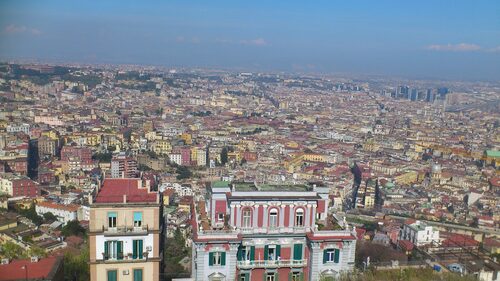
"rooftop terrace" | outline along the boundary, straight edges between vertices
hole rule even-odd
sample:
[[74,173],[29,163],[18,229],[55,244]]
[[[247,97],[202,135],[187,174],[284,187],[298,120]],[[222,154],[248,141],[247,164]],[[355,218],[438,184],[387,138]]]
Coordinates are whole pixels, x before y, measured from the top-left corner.
[[105,179],[101,187],[97,191],[94,199],[93,197],[93,203],[159,203],[159,194],[155,192],[149,192],[148,187],[143,187],[141,179],[131,178],[129,179]]
[[280,184],[259,184],[244,182],[237,182],[233,184],[234,190],[240,192],[263,191],[282,191],[303,192],[312,191],[312,188],[306,185]]

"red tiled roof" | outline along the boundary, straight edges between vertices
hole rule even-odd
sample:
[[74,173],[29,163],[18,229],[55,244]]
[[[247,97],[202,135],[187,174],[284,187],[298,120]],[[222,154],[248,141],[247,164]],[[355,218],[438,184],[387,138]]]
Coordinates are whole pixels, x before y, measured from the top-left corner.
[[[32,263],[30,259],[14,260],[8,264],[4,265],[0,265],[0,280],[25,280],[27,274],[28,280],[52,278],[54,276],[49,276],[52,272],[55,267],[60,267],[62,257],[51,256],[53,257],[42,258],[37,262]],[[25,266],[28,266],[26,271]]]
[[457,247],[461,246],[463,247],[478,246],[479,242],[475,240],[470,236],[463,235],[459,234],[453,234],[447,239],[442,242],[442,246],[445,247]]
[[411,241],[407,240],[399,240],[398,242],[402,249],[406,251],[412,251],[414,247],[414,245]]
[[500,177],[493,177],[495,178],[491,178],[490,181],[489,181],[492,186],[500,186]]
[[163,195],[167,196],[171,196],[175,193],[175,189],[166,189],[163,193]]
[[79,206],[74,204],[70,204],[66,205],[56,203],[48,201],[45,201],[37,203],[38,206],[53,209],[57,209],[66,211],[71,212],[77,212],[79,208]]
[[483,243],[484,243],[485,246],[496,247],[500,247],[500,241],[496,239],[492,238],[485,238]]
[[157,198],[157,194],[154,192],[152,193],[148,192],[148,188],[142,188],[142,183],[140,179],[131,178],[133,179],[105,179],[102,186],[99,191],[95,200],[96,203],[123,203],[123,198],[126,194],[127,203],[156,202]]

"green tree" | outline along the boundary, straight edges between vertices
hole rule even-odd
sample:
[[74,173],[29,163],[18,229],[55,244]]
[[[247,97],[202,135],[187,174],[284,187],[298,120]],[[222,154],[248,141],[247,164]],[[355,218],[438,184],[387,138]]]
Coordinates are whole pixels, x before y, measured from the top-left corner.
[[139,164],[137,169],[140,171],[151,171],[152,169],[148,166],[143,164]]
[[77,220],[74,220],[69,222],[62,228],[61,232],[65,237],[73,235],[80,236],[85,236],[86,232],[86,230],[81,226]]
[[99,160],[99,162],[110,163],[112,158],[112,153],[108,152],[109,153],[97,153],[92,156],[92,159],[97,160]]
[[25,258],[27,257],[27,254],[21,246],[10,241],[5,242],[0,249],[0,254],[6,258],[10,259]]
[[185,245],[185,240],[179,228],[177,228],[174,233],[174,238],[166,238],[165,249],[165,272],[170,275],[175,275],[185,273],[184,269],[179,263],[184,257],[188,256],[189,252],[188,248]]
[[89,251],[87,247],[83,248],[78,256],[68,252],[64,254],[64,270],[65,280],[70,280],[85,281],[90,280],[90,272],[88,263],[89,259]]
[[31,256],[37,256],[41,258],[47,256],[46,250],[38,246],[32,246],[28,252],[28,255]]
[[228,148],[226,147],[224,147],[221,152],[221,164],[224,165],[228,162]]
[[18,212],[23,216],[24,216],[32,221],[34,224],[39,225],[43,222],[43,218],[36,213],[35,205],[31,203],[30,208],[26,209],[20,209]]
[[177,166],[176,173],[178,174],[177,177],[178,180],[185,179],[192,177],[192,172],[190,171],[188,167],[184,166]]
[[45,222],[53,222],[57,220],[57,218],[52,212],[48,212],[43,214],[43,218]]

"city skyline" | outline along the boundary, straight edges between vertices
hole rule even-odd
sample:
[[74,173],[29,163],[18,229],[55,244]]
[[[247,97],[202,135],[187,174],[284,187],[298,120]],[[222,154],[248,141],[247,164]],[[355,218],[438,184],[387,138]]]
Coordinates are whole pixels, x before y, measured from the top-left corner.
[[4,1],[0,10],[0,56],[1,60],[26,59],[54,62],[68,62],[157,65],[169,67],[192,67],[238,69],[254,71],[281,71],[303,73],[336,73],[398,76],[412,78],[433,78],[467,80],[496,80],[500,75],[500,21],[497,16],[500,5],[494,1],[473,2],[463,1],[444,2],[420,1],[416,4],[390,1],[359,1],[355,3],[325,2],[312,4],[295,2],[279,3],[235,3],[220,1],[211,4],[174,2],[150,2],[140,6],[133,2],[78,2],[69,4],[61,1],[38,2],[30,1]]

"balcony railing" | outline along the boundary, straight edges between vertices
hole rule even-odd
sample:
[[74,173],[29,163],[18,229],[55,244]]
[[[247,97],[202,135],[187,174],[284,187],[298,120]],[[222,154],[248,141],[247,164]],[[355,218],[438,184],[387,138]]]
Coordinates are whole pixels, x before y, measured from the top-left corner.
[[148,233],[150,229],[148,225],[143,225],[138,227],[130,226],[107,227],[106,228],[103,224],[102,228],[102,232],[106,235],[112,235],[133,234],[144,234]]
[[117,253],[114,257],[110,257],[107,253],[102,253],[102,260],[105,262],[118,262],[137,261],[143,261],[147,260],[149,255],[149,251],[146,251],[142,253],[142,258],[138,258],[140,257],[138,256],[134,258],[132,253],[125,254],[121,253]]
[[253,261],[249,260],[243,261],[239,261],[238,260],[237,265],[239,269],[243,269],[264,268],[270,268],[293,267],[303,267],[307,265],[307,260],[303,259],[301,260],[255,260]]
[[296,233],[305,233],[311,230],[311,228],[307,227],[270,227],[268,228],[263,227],[259,228],[240,228],[239,231],[243,234],[277,234]]

